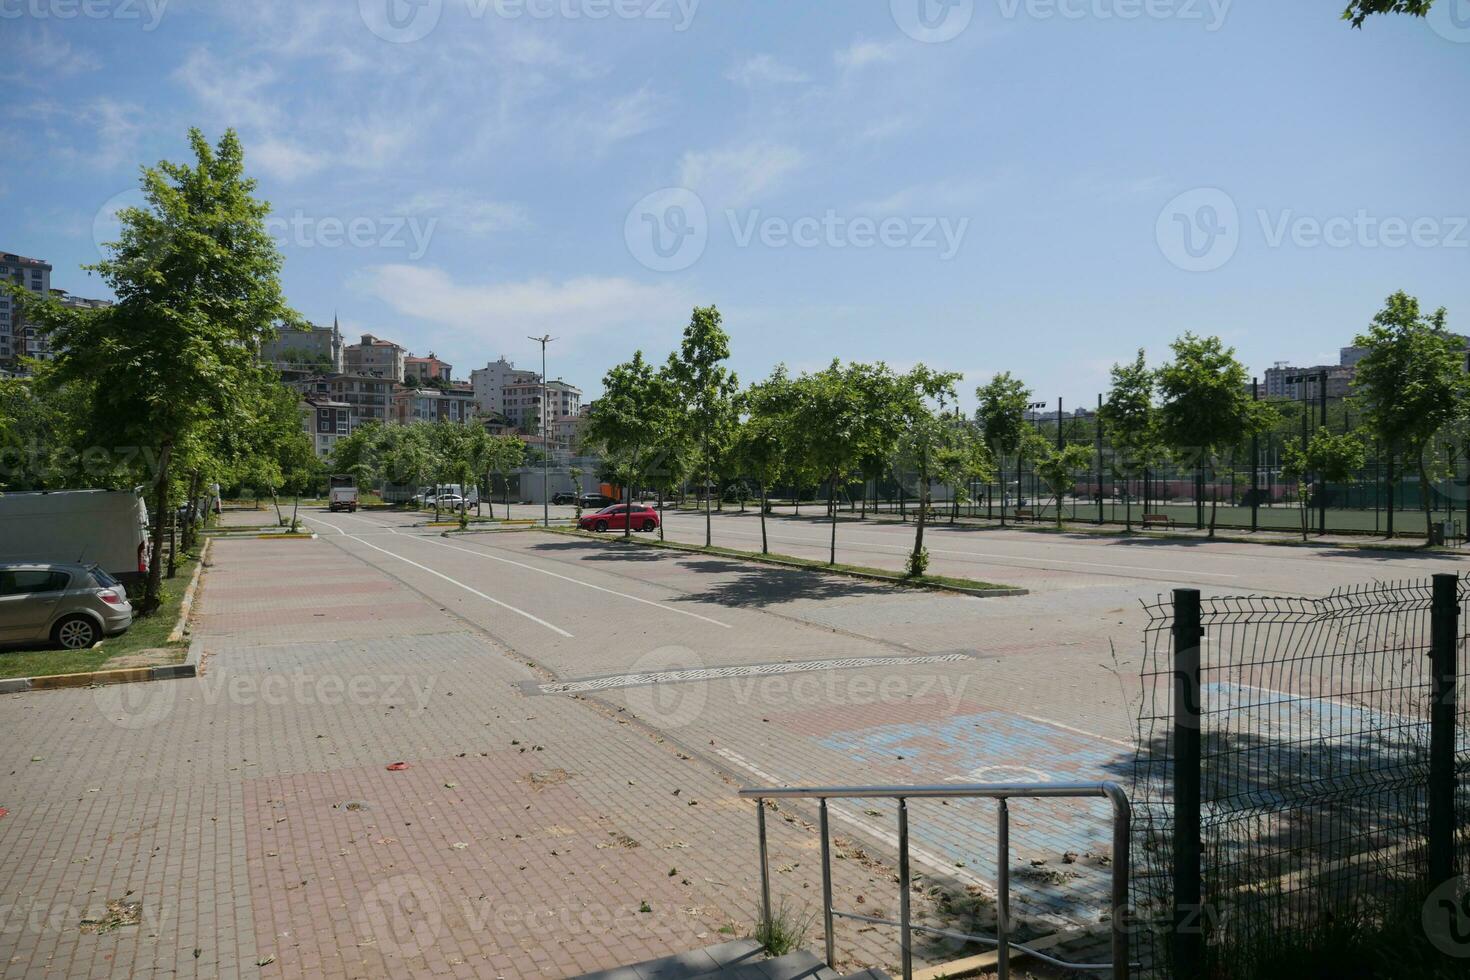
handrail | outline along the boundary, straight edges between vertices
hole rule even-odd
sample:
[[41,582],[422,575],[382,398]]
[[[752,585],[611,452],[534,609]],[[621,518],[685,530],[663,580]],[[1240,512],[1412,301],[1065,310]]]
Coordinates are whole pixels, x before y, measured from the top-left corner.
[[[1115,980],[1127,980],[1130,974],[1129,947],[1129,920],[1131,806],[1124,788],[1113,782],[1067,784],[1059,783],[946,784],[923,786],[859,786],[750,788],[739,790],[739,798],[757,800],[763,917],[767,928],[772,921],[765,802],[776,799],[818,799],[820,806],[820,818],[826,958],[828,966],[835,966],[834,916],[897,926],[901,932],[902,980],[912,980],[912,934],[914,930],[997,945],[998,980],[1008,980],[1010,951],[1013,946],[1041,959],[1074,970],[1100,971],[1111,969]],[[1112,905],[1111,930],[1112,962],[1108,964],[1079,964],[1062,961],[1010,941],[1009,879],[1010,863],[1008,800],[1017,799],[1095,798],[1107,798],[1113,806]],[[997,800],[998,842],[996,937],[975,936],[911,923],[908,812],[907,800],[970,798]],[[828,810],[829,799],[875,799],[896,799],[898,806],[900,920],[896,922],[833,909]]]

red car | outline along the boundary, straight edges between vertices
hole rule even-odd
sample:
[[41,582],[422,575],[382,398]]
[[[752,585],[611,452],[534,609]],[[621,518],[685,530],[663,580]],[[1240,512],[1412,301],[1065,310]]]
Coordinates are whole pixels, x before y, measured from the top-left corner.
[[652,532],[660,526],[660,517],[654,508],[638,504],[616,504],[582,517],[579,525],[581,529],[602,532],[613,530],[621,531],[626,530],[630,512],[633,531]]

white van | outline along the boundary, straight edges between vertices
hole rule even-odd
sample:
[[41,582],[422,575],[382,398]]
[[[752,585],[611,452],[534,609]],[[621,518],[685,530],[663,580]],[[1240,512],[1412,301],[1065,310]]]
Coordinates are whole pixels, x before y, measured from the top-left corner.
[[56,562],[99,565],[105,572],[129,585],[138,584],[148,572],[150,551],[147,529],[150,517],[140,488],[130,491],[80,490],[0,493],[0,561]]

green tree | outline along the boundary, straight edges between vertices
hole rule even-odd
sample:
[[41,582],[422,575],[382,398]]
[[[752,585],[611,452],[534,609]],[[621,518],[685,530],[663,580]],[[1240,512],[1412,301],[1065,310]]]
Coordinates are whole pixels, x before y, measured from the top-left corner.
[[951,524],[955,523],[960,506],[970,502],[970,487],[973,482],[989,482],[995,476],[992,456],[977,425],[965,419],[957,412],[948,418],[943,437],[935,450],[935,470],[939,479],[952,488]]
[[760,517],[763,554],[769,553],[766,519],[769,508],[768,497],[770,486],[781,480],[787,473],[787,448],[791,433],[796,393],[784,363],[776,367],[769,378],[750,387],[740,401],[746,417],[737,432],[736,452],[745,470],[758,482],[760,495]]
[[830,523],[829,564],[835,564],[836,531],[838,522],[837,490],[842,480],[859,466],[863,459],[888,449],[897,435],[900,406],[894,395],[893,375],[885,365],[852,364],[845,367],[835,359],[827,369],[811,375],[804,375],[794,383],[793,425],[805,435],[806,457],[816,472],[827,482]]
[[1427,529],[1432,520],[1429,457],[1432,439],[1438,431],[1454,422],[1463,413],[1468,383],[1462,368],[1461,342],[1445,330],[1447,314],[1443,307],[1430,314],[1422,313],[1417,299],[1400,290],[1389,297],[1384,308],[1376,315],[1367,331],[1356,338],[1354,345],[1367,350],[1358,366],[1353,388],[1363,413],[1364,426],[1387,448],[1392,468],[1394,458],[1401,455],[1415,460],[1420,479],[1420,498]]
[[1005,462],[1008,456],[1017,456],[1017,472],[1019,473],[1019,452],[1023,444],[1026,431],[1025,415],[1031,396],[1031,390],[1007,371],[994,376],[990,382],[976,389],[976,396],[979,401],[976,418],[996,459],[1002,493],[1001,508],[1001,525],[1005,526],[1006,504],[1008,497]]
[[962,374],[951,372],[936,372],[921,363],[904,375],[896,388],[898,410],[902,419],[899,452],[913,461],[918,481],[918,509],[914,545],[907,563],[907,574],[911,577],[922,577],[928,569],[928,552],[924,545],[924,534],[930,510],[931,485],[937,471],[936,451],[944,442],[948,425],[941,411],[936,411],[934,403],[944,404],[956,400],[956,386],[962,379]]
[[1062,502],[1064,497],[1076,489],[1076,471],[1091,466],[1094,451],[1089,445],[1073,444],[1058,448],[1049,440],[1033,432],[1028,437],[1029,454],[1034,460],[1037,475],[1053,494],[1055,508],[1056,526],[1060,529],[1062,525]]
[[[1222,453],[1240,444],[1254,432],[1267,427],[1272,411],[1266,403],[1252,402],[1246,370],[1235,357],[1233,348],[1225,348],[1218,337],[1200,337],[1188,332],[1170,345],[1175,359],[1158,370],[1157,381],[1160,393],[1159,430],[1162,438],[1181,465],[1213,472]],[[1209,524],[1209,537],[1215,537],[1218,496],[1213,495]]]
[[1157,418],[1154,404],[1155,374],[1146,367],[1144,350],[1140,349],[1134,361],[1128,364],[1115,364],[1111,371],[1111,387],[1106,401],[1100,411],[1100,421],[1107,439],[1114,451],[1113,468],[1125,480],[1125,514],[1126,530],[1131,533],[1131,509],[1132,495],[1128,485],[1158,454]]
[[1308,539],[1310,507],[1315,503],[1315,487],[1333,483],[1342,484],[1354,480],[1365,464],[1366,449],[1361,440],[1351,433],[1334,435],[1326,428],[1320,428],[1304,447],[1300,438],[1286,446],[1282,458],[1281,477],[1285,482],[1297,482],[1303,542]]
[[1375,14],[1406,14],[1421,18],[1426,16],[1435,0],[1351,0],[1342,15],[1342,19],[1350,21],[1353,28],[1360,29],[1367,18]]
[[685,329],[679,352],[669,362],[670,376],[678,386],[684,410],[686,431],[696,453],[697,465],[705,484],[706,548],[712,544],[712,519],[709,492],[718,459],[727,451],[736,421],[735,397],[739,389],[737,376],[725,366],[730,356],[729,338],[722,326],[722,319],[715,306],[694,309],[689,325]]
[[[142,186],[147,206],[120,211],[121,239],[108,245],[108,256],[94,267],[118,297],[113,308],[73,311],[48,301],[25,314],[48,335],[57,355],[48,373],[55,382],[90,384],[93,395],[88,428],[111,445],[148,447],[156,453],[154,555],[160,554],[167,510],[172,500],[170,481],[174,451],[210,420],[235,418],[242,381],[253,368],[258,350],[282,326],[299,327],[302,318],[286,304],[279,281],[282,259],[264,224],[270,206],[254,197],[255,183],[245,176],[243,148],[233,131],[227,131],[214,148],[196,128],[188,134],[194,157],[192,165],[164,161],[143,171]],[[152,611],[160,602],[161,568],[155,560],[147,580],[143,610]]]
[[512,471],[525,465],[528,453],[526,443],[517,436],[508,434],[489,437],[486,463],[488,472],[498,475],[502,478],[503,498],[507,521],[511,518],[509,494],[509,476]]
[[[633,497],[651,467],[666,447],[666,439],[677,426],[679,411],[679,394],[667,373],[656,370],[638,350],[631,361],[612,367],[603,378],[603,393],[590,411],[583,440],[599,445],[617,473],[619,481],[625,488],[625,504],[631,505]],[[625,521],[625,539],[631,537],[632,517]]]

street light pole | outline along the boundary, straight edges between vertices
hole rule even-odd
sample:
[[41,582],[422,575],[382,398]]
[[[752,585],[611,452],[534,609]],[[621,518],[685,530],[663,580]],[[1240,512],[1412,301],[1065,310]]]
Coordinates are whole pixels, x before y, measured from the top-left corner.
[[542,463],[543,481],[543,525],[549,528],[549,451],[548,388],[546,347],[556,339],[547,334],[541,337],[529,337],[529,339],[540,344],[542,355],[541,390],[542,399],[540,409],[543,459]]

